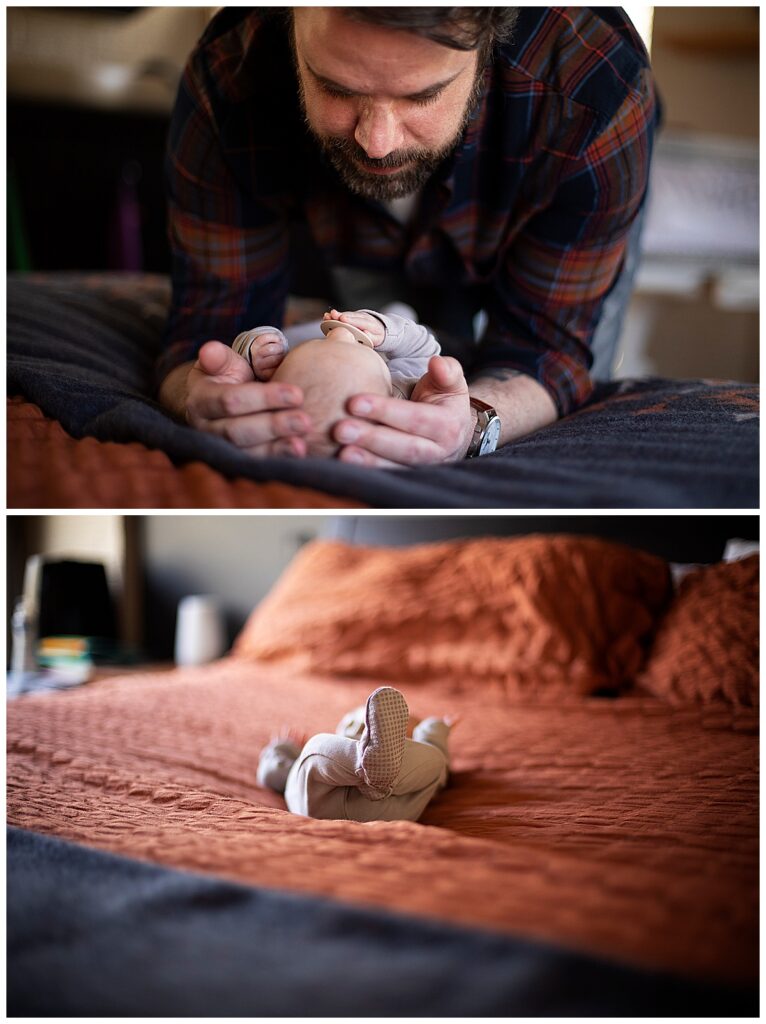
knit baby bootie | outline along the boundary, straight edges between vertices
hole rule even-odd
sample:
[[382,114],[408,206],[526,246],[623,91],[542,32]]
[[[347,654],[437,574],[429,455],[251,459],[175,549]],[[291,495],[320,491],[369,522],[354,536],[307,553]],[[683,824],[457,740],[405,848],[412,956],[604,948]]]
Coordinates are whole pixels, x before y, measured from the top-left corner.
[[358,743],[359,753],[356,774],[360,779],[359,791],[371,800],[380,800],[390,795],[401,768],[405,744],[409,712],[406,701],[402,693],[391,687],[381,687],[373,692],[368,699],[365,714],[365,728]]

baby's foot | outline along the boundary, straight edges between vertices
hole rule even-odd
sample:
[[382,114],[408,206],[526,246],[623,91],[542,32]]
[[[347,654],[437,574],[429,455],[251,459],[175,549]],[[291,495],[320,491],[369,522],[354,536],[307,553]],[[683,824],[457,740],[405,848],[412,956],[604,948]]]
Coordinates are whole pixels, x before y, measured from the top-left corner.
[[281,332],[273,331],[258,333],[260,329],[256,329],[238,335],[234,342],[233,349],[248,360],[256,378],[261,381],[269,381],[287,353],[288,347],[286,339]]
[[358,787],[364,795],[373,800],[383,799],[390,794],[401,769],[409,714],[407,703],[402,693],[391,687],[382,687],[373,692],[367,700],[365,729],[359,742],[359,764],[356,773],[364,782]]

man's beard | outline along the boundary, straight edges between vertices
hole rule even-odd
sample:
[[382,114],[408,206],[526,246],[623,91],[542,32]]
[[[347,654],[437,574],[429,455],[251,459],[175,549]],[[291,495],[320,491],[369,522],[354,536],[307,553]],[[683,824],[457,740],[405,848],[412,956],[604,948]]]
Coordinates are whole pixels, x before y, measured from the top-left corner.
[[[413,194],[423,187],[438,165],[454,150],[459,138],[453,140],[439,152],[419,149],[396,151],[381,159],[370,159],[362,148],[353,140],[335,137],[322,137],[311,131],[344,183],[352,192],[371,199],[386,201]],[[378,168],[403,168],[386,175],[364,170],[364,166]]]
[[[410,195],[421,189],[436,169],[458,146],[481,94],[483,85],[483,71],[478,73],[467,102],[458,128],[450,141],[438,150],[414,148],[395,151],[380,159],[371,159],[355,140],[334,136],[324,136],[315,131],[307,116],[303,86],[298,73],[299,96],[305,124],[312,135],[345,185],[353,192],[364,197],[384,202]],[[403,168],[384,175],[365,170],[365,166],[371,168]]]

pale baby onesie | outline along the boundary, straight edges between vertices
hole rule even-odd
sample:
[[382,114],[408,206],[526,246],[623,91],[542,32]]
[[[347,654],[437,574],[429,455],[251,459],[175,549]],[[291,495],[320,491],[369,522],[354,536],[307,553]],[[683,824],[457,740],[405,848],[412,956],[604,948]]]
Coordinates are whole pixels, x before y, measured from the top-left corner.
[[[400,692],[385,686],[377,690],[368,699],[363,733],[359,739],[337,734],[319,734],[310,738],[302,749],[288,741],[269,744],[261,754],[257,775],[260,784],[284,793],[288,809],[295,814],[324,819],[365,821],[386,820],[418,820],[435,793],[446,784],[448,773],[447,743],[450,728],[442,719],[430,718],[418,723],[411,739],[405,737],[408,716],[406,703]],[[352,712],[351,721],[347,715],[339,727],[357,733],[357,715]]]

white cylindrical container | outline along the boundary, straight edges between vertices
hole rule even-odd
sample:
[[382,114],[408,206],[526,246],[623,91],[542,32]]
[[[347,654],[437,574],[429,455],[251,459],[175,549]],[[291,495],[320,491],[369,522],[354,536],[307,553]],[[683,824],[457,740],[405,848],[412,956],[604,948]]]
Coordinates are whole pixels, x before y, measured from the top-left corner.
[[217,599],[208,595],[192,595],[184,598],[179,602],[176,627],[175,648],[175,660],[177,665],[184,666],[205,664],[223,655],[226,648],[226,634],[222,615]]
[[12,615],[12,645],[11,668],[12,672],[18,674],[35,670],[37,666],[35,652],[36,639],[35,630],[36,623],[34,615],[30,613],[22,598],[18,598]]

